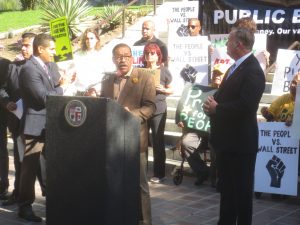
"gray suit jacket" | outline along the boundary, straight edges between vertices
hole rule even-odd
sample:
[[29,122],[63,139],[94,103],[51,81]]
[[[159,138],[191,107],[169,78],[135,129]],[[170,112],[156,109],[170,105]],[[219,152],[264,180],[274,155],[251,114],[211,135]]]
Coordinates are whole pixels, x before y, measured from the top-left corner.
[[50,78],[40,64],[32,56],[23,66],[20,72],[19,79],[19,85],[21,96],[23,100],[23,105],[24,109],[23,116],[21,122],[21,129],[22,133],[26,135],[37,136],[41,136],[44,130],[46,121],[46,111],[45,107],[46,101],[46,97],[49,95],[62,95],[64,90],[60,87],[55,85],[56,80],[59,75],[56,69],[53,64],[48,64],[48,69]]

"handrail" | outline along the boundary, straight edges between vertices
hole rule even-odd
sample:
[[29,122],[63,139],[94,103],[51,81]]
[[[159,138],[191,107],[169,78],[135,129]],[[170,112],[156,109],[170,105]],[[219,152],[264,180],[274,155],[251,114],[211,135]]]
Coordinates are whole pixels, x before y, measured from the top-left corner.
[[[291,50],[298,46],[300,46],[300,42],[298,41],[296,41],[292,43],[288,48],[288,50]],[[266,74],[267,74],[274,69],[274,68],[276,64],[276,62],[273,62],[272,65],[269,66],[266,70]]]
[[[110,20],[122,12],[123,12],[122,21],[122,38],[124,38],[125,28],[125,10],[130,6],[139,1],[140,0],[132,0],[131,2],[126,5],[125,5],[116,12],[108,17],[104,20],[100,21],[99,23],[92,27],[92,29],[98,29],[104,24],[109,22],[109,20]],[[78,42],[78,40],[80,40],[82,36],[82,33],[81,35],[72,40],[72,43]],[[154,0],[154,14],[155,16],[156,8],[156,0]]]

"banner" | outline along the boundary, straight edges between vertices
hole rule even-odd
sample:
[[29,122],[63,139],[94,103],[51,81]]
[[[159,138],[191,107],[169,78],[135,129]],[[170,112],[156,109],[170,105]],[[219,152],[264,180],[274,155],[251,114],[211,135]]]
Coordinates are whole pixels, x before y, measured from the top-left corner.
[[168,47],[170,60],[169,63],[169,69],[173,77],[172,85],[177,88],[174,88],[174,94],[181,95],[185,82],[197,83],[206,86],[208,85],[208,43],[207,36],[196,36],[194,37],[181,37],[170,39]]
[[56,54],[54,58],[55,62],[59,62],[73,59],[72,47],[70,38],[69,34],[69,30],[66,17],[61,17],[50,21],[50,34],[55,38],[56,50]]
[[297,196],[298,170],[299,141],[299,139],[292,138],[290,127],[287,127],[284,122],[259,122],[259,147],[256,161],[255,172],[255,186],[254,188],[255,192],[259,192],[280,194]]
[[273,79],[271,94],[276,95],[281,95],[287,93],[289,93],[290,88],[290,83],[293,78],[293,76],[299,72],[300,72],[300,51],[291,50],[279,49],[278,52],[276,63],[276,67]]
[[255,1],[245,0],[202,0],[203,4],[203,21],[204,29],[207,34],[224,34],[229,33],[232,26],[236,21],[237,19],[245,17],[252,17],[257,24],[258,33],[268,35],[267,49],[271,54],[271,61],[274,62],[276,57],[278,48],[286,49],[293,43],[300,40],[300,5],[299,1],[281,1],[273,0],[273,2],[260,0]]
[[203,103],[205,102],[208,96],[212,96],[215,92],[217,90],[211,87],[194,84],[187,84],[184,89],[176,110],[176,116],[175,120],[176,124],[179,122],[183,122],[185,127],[201,131],[207,134],[210,130],[210,120],[208,116],[204,112],[202,108]]

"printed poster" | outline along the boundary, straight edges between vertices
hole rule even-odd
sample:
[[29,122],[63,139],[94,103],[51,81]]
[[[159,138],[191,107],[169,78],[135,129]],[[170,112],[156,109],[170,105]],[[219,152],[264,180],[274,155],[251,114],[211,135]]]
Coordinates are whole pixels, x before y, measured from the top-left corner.
[[73,59],[72,47],[70,38],[69,34],[69,30],[66,17],[61,17],[50,21],[50,34],[55,38],[56,50],[56,54],[54,58],[55,62],[59,62]]
[[186,82],[201,84],[201,85],[208,86],[208,41],[207,36],[196,36],[194,37],[181,37],[170,39],[168,47],[170,60],[169,63],[169,69],[173,77],[172,84],[174,88],[174,95],[180,95],[183,89]]
[[289,93],[289,89],[290,83],[294,75],[300,72],[300,51],[293,50],[279,49],[278,51],[276,63],[276,67],[273,79],[271,94],[274,95],[280,95],[284,94]]
[[255,172],[255,186],[254,188],[255,192],[259,192],[280,194],[297,196],[298,172],[299,139],[292,138],[291,128],[286,126],[284,122],[259,122],[259,147],[256,161]]
[[176,119],[175,117],[176,124],[179,122],[183,122],[185,127],[197,130],[202,132],[208,134],[210,130],[210,120],[208,116],[204,112],[202,108],[203,104],[209,96],[211,96],[218,90],[211,87],[194,84],[187,84],[184,89],[176,110]]

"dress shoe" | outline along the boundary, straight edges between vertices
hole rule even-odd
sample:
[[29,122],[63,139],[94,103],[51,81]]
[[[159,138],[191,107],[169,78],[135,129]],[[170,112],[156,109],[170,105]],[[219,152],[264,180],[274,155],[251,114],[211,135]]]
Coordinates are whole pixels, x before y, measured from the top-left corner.
[[204,171],[197,175],[197,179],[194,184],[197,186],[201,185],[204,181],[208,179],[209,175],[209,172],[208,171]]
[[8,189],[6,188],[0,188],[0,200],[7,200],[8,196],[7,197]]
[[9,206],[14,204],[17,203],[17,199],[14,193],[12,193],[8,198],[8,199],[2,202],[2,206]]
[[24,209],[20,209],[18,215],[21,218],[28,221],[35,222],[41,222],[42,220],[42,218],[35,215],[35,214],[31,208],[28,208]]

